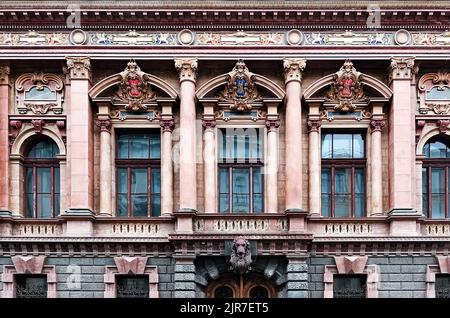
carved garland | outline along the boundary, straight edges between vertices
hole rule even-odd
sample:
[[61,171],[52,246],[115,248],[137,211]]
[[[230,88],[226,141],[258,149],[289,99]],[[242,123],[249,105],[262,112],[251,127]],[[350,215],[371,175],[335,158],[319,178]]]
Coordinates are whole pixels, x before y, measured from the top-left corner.
[[346,60],[344,64],[339,71],[334,74],[334,83],[331,84],[331,88],[326,95],[326,98],[330,101],[338,103],[334,107],[335,110],[343,112],[353,112],[356,108],[353,102],[364,101],[366,98],[362,86],[361,79],[362,73],[357,72],[350,60]]
[[232,71],[228,75],[228,81],[225,86],[224,91],[221,93],[220,100],[223,101],[231,102],[230,109],[238,111],[247,111],[252,109],[252,105],[250,103],[258,100],[260,96],[256,88],[255,81],[256,77],[255,74],[250,72],[242,59],[239,59]]
[[147,103],[155,98],[155,92],[152,91],[148,74],[142,72],[140,68],[134,60],[130,60],[128,63],[126,69],[120,73],[122,78],[116,95],[115,100],[127,103],[125,107],[126,110],[134,112],[141,112],[147,110]]

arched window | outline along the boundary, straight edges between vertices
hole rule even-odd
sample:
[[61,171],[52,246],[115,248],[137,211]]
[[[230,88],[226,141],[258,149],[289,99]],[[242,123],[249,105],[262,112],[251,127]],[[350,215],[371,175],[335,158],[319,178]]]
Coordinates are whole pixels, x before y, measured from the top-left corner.
[[26,154],[24,163],[25,169],[25,216],[31,218],[52,218],[58,216],[60,209],[60,180],[59,159],[57,159],[58,149],[57,145],[49,138],[40,139],[32,143]]
[[449,218],[449,197],[450,181],[449,176],[450,170],[450,148],[447,141],[432,139],[424,146],[423,152],[425,159],[423,160],[422,177],[422,195],[423,213],[430,218],[436,219]]

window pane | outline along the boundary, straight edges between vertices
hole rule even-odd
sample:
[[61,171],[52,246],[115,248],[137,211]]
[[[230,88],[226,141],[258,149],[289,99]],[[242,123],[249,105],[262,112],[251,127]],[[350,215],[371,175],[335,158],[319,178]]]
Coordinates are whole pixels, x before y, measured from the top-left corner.
[[26,186],[25,192],[27,193],[26,198],[26,205],[27,217],[31,217],[30,218],[34,216],[33,195],[33,168],[28,168],[26,169],[26,173],[25,188]]
[[152,206],[152,216],[160,216],[161,214],[161,198],[160,194],[153,194],[152,197],[151,208]]
[[351,195],[336,194],[334,198],[335,202],[334,201],[335,207],[335,217],[348,217],[350,216],[351,206]]
[[33,204],[34,200],[33,197],[33,193],[30,193],[26,194],[26,199],[27,217],[29,218],[33,218],[34,216],[34,208]]
[[161,191],[160,186],[161,182],[160,177],[160,169],[154,168],[152,168],[151,171],[151,192],[154,193],[160,193]]
[[432,203],[431,201],[432,209],[432,218],[436,219],[437,218],[445,218],[445,195],[443,194],[432,194],[431,197]]
[[121,158],[127,158],[129,157],[128,150],[129,139],[129,135],[119,135],[118,140],[118,157]]
[[51,193],[51,168],[38,168],[36,169],[37,179],[37,192],[40,193]]
[[131,193],[133,194],[144,193],[148,193],[147,170],[148,169],[136,168],[132,168],[131,171]]
[[58,152],[58,149],[56,145],[52,140],[47,139],[38,142],[32,146],[32,147],[29,151],[27,157],[30,158],[54,158]]
[[150,136],[150,158],[155,159],[160,159],[161,145],[160,139],[160,135],[154,134]]
[[147,216],[148,206],[148,199],[146,194],[144,195],[131,195],[133,216],[138,217],[143,216]]
[[355,194],[355,217],[364,217],[365,215],[365,199],[363,194]]
[[431,189],[432,193],[444,193],[445,191],[445,172],[444,168],[432,168],[431,171],[432,171],[431,182]]
[[249,203],[250,192],[249,185],[249,169],[233,168],[232,180],[233,202],[233,212],[249,212],[250,208]]
[[147,275],[141,275],[143,276],[135,275],[116,275],[117,283],[116,288],[117,298],[149,298],[149,279]]
[[234,128],[228,128],[226,129],[220,129],[219,137],[218,140],[219,158],[223,162],[231,162],[235,161],[240,162],[245,162],[245,160],[249,160],[256,163],[257,159],[262,160],[263,154],[263,148],[262,139],[260,135],[262,130],[260,129],[250,128],[246,129],[240,128],[232,129]]
[[332,158],[332,134],[322,134],[322,149],[321,147],[322,154],[322,158]]
[[253,212],[258,213],[263,212],[263,181],[261,172],[261,168],[257,167],[254,167],[252,173],[253,171]]
[[52,217],[51,210],[51,195],[49,194],[37,194],[37,206],[38,216],[39,216],[43,218],[50,218]]
[[334,177],[334,181],[335,193],[340,194],[352,193],[351,192],[351,169],[349,168],[336,168],[335,171]]
[[16,298],[47,298],[47,279],[46,275],[22,275],[18,274],[20,275],[15,275],[16,285]]
[[120,193],[127,193],[127,169],[125,168],[120,168],[116,171],[118,171],[117,176],[118,177],[117,182],[117,192]]
[[367,279],[365,275],[334,275],[333,280],[333,294],[334,298],[365,298],[366,294],[366,279]]
[[429,143],[430,147],[430,157],[433,158],[446,158],[447,156],[447,147],[444,143],[437,141],[433,142],[431,142]]
[[322,194],[321,199],[321,204],[322,216],[327,217],[331,216],[331,170],[328,168],[322,168],[321,185]]
[[140,134],[136,134],[131,136],[130,149],[130,158],[139,159],[145,159],[149,158],[149,137],[148,135]]
[[127,195],[125,194],[118,194],[117,199],[118,205],[117,210],[118,208],[117,215],[120,216],[127,216],[128,214],[128,202]]
[[229,181],[228,168],[220,168],[219,171],[219,191],[220,195],[219,200],[219,212],[228,212],[229,210],[229,196],[228,191],[229,193]]
[[358,194],[362,194],[365,192],[364,187],[365,189],[364,178],[364,169],[355,169],[355,187],[354,185],[355,193]]
[[362,134],[353,134],[353,158],[364,158],[364,143]]
[[245,159],[246,157],[246,137],[243,133],[242,130],[236,130],[236,134],[234,139],[235,141],[235,159]]
[[351,158],[352,156],[352,134],[334,134],[333,137],[333,158]]
[[436,278],[435,286],[436,298],[450,298],[450,275],[446,274],[436,274],[435,278]]

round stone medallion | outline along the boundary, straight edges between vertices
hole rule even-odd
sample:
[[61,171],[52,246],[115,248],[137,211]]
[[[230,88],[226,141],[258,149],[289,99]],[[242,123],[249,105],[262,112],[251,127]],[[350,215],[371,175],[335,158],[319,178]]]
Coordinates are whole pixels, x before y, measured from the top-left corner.
[[88,37],[87,33],[82,30],[78,29],[74,29],[70,34],[69,38],[71,43],[75,45],[83,45],[87,43],[88,41]]
[[291,45],[300,45],[303,40],[303,36],[302,32],[296,29],[291,29],[293,30],[288,31],[286,35],[286,39],[288,44]]
[[395,33],[394,40],[397,45],[404,45],[408,44],[411,40],[411,36],[410,32],[404,29],[400,29]]
[[193,44],[195,37],[193,32],[187,29],[184,29],[179,32],[177,36],[178,40],[179,43],[183,45],[189,45]]

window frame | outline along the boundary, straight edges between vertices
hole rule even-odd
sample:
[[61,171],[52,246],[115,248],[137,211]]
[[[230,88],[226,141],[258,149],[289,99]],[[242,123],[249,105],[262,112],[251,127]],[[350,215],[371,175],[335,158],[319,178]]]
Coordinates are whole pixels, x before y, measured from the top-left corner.
[[[264,213],[265,205],[265,187],[264,168],[265,150],[266,144],[264,127],[256,126],[238,126],[227,126],[217,127],[218,131],[222,131],[222,136],[225,136],[224,131],[225,133],[229,129],[237,130],[235,129],[254,129],[258,131],[256,135],[259,141],[257,151],[260,155],[260,157],[253,158],[237,158],[239,157],[229,158],[225,157],[221,158],[220,154],[223,149],[223,144],[220,143],[227,140],[220,141],[218,133],[216,138],[217,158],[217,210],[219,214],[260,214]],[[233,169],[249,169],[249,212],[233,212],[233,185],[232,181],[233,175]],[[228,197],[228,207],[227,211],[220,212],[221,185],[220,182],[220,172],[223,168],[227,169],[228,183],[228,192],[226,193]],[[261,196],[261,212],[254,212],[254,200],[255,196],[254,189],[254,174],[253,172],[255,168],[259,168],[261,177],[261,193],[256,193]],[[235,146],[233,142],[233,153],[235,148]]]
[[[366,137],[366,131],[360,129],[356,130],[340,129],[323,129],[321,132],[321,146],[320,150],[321,162],[321,177],[324,169],[330,169],[330,182],[329,186],[330,192],[329,194],[330,198],[330,216],[323,216],[323,205],[321,208],[321,214],[323,217],[336,218],[362,218],[367,217],[367,160]],[[331,142],[331,147],[332,153],[330,158],[322,158],[322,149],[324,137],[326,134],[332,135],[349,134],[353,135],[357,134],[361,134],[362,137],[364,154],[363,158],[333,158],[333,136]],[[351,207],[349,216],[343,217],[335,217],[335,209],[335,172],[336,168],[342,169],[346,168],[351,170],[351,185],[350,189],[351,201]],[[364,201],[364,210],[362,216],[356,216],[356,206],[355,202],[356,198],[355,187],[355,173],[356,169],[362,169],[363,173],[363,180],[364,190],[362,194]],[[352,135],[352,157],[354,154],[354,138]],[[322,187],[321,185],[320,194],[322,203]]]
[[[367,285],[368,275],[363,273],[364,274],[334,274],[333,277],[333,298],[339,299],[346,298],[360,298],[360,299],[364,298],[368,298],[367,295],[367,289],[368,289]],[[357,278],[361,280],[362,282],[361,286],[364,292],[364,297],[336,297],[336,289],[338,289],[337,283],[337,279],[351,279],[353,278]]]
[[[440,168],[444,169],[445,177],[445,192],[443,193],[445,197],[444,200],[444,208],[445,206],[444,215],[444,219],[450,218],[449,203],[449,189],[450,165],[450,158],[429,158],[427,157],[423,159],[422,166],[422,171],[426,168],[427,184],[426,186],[427,190],[427,213],[426,217],[433,220],[432,201],[431,199],[433,194],[431,190],[432,190],[432,168]],[[422,189],[422,201],[424,194]],[[421,181],[424,182],[424,180]]]
[[[37,168],[50,168],[50,197],[51,205],[50,218],[56,218],[61,209],[61,180],[58,180],[59,188],[57,192],[56,189],[55,168],[59,168],[59,176],[61,176],[60,161],[56,154],[54,158],[37,158],[29,157],[28,155],[32,148],[40,142],[45,141],[49,141],[55,145],[53,145],[58,150],[57,144],[49,137],[36,139],[30,144],[27,150],[27,154],[24,158],[23,162],[24,174],[23,191],[24,189],[24,212],[26,218],[31,218],[42,219],[42,211],[38,214],[37,203],[38,205],[37,199],[38,195],[37,188]],[[32,177],[33,187],[32,192],[28,192],[27,177],[27,173],[28,169],[32,169]],[[33,212],[28,211],[28,194],[33,194]],[[59,208],[56,212],[55,205],[55,195],[59,195]]]
[[[152,173],[154,169],[159,169],[160,175],[160,181],[161,179],[161,137],[159,129],[148,128],[144,129],[119,129],[116,131],[115,146],[115,165],[116,187],[115,194],[116,216],[122,218],[128,218],[157,217],[161,216],[161,207],[158,216],[153,216],[152,200],[154,195],[158,193],[152,193],[152,186],[151,182],[152,178]],[[119,139],[120,135],[128,135],[135,134],[158,135],[160,142],[160,148],[159,150],[160,154],[159,159],[151,158],[147,159],[143,158],[119,158],[119,154],[120,150],[119,145]],[[147,169],[147,214],[144,216],[135,216],[132,207],[131,178],[132,172],[131,174],[132,169]],[[125,193],[119,193],[119,186],[118,182],[119,178],[119,169],[127,169],[127,186],[126,184],[127,192],[127,215],[119,215],[119,195]],[[161,201],[161,183],[159,195]],[[130,150],[130,145],[128,143],[128,154]],[[149,149],[149,157],[150,155],[150,147]]]

